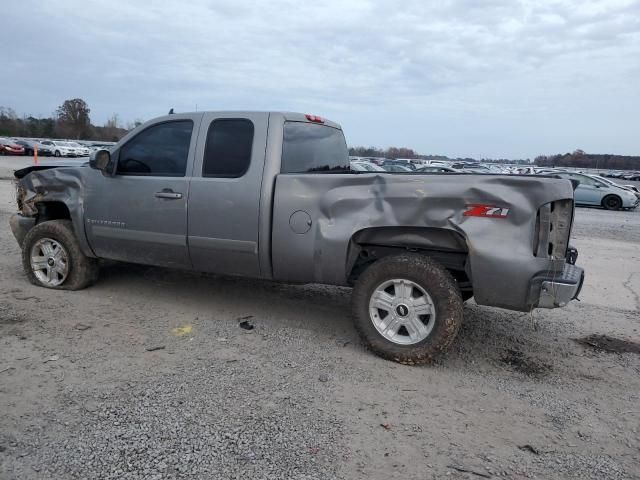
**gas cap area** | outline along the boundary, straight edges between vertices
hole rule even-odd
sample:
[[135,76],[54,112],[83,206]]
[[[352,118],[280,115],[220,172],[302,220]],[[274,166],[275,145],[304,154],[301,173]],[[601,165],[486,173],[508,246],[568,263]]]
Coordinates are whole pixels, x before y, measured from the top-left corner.
[[297,234],[302,234],[306,233],[310,230],[312,223],[311,217],[306,211],[298,210],[293,213],[290,217],[290,229]]

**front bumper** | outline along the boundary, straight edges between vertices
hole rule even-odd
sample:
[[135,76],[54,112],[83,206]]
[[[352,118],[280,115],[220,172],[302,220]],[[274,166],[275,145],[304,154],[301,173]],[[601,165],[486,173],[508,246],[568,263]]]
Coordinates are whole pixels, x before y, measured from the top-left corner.
[[584,270],[567,262],[560,276],[543,279],[540,283],[539,298],[537,305],[538,308],[553,308],[564,307],[572,300],[577,298],[582,288],[584,281]]
[[625,199],[623,202],[623,208],[628,208],[632,209],[637,208],[640,203],[640,197],[636,196],[635,200],[629,199]]
[[20,214],[15,214],[10,217],[10,221],[9,221],[12,232],[18,243],[22,247],[23,242],[25,237],[28,232],[35,224],[36,219],[32,217],[26,217]]
[[4,153],[8,155],[23,155],[24,153],[24,149],[17,149],[9,147],[4,147]]

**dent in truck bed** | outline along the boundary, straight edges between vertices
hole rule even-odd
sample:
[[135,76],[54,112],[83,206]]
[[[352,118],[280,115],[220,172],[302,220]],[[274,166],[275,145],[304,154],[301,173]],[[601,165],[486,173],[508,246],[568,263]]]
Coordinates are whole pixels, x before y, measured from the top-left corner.
[[[476,303],[526,311],[536,306],[539,298],[531,298],[530,280],[543,272],[562,272],[565,261],[564,255],[553,258],[534,255],[537,212],[545,204],[563,200],[572,206],[573,191],[570,182],[552,178],[486,175],[308,175],[287,174],[277,176],[275,192],[273,220],[273,274],[278,279],[347,285],[348,273],[349,240],[358,232],[370,228],[416,227],[446,230],[460,235],[466,244]],[[289,225],[291,213],[296,210],[306,211],[313,220],[310,231],[303,235],[295,233]],[[509,210],[506,216],[494,217],[465,216],[468,206],[478,204],[491,205]]]

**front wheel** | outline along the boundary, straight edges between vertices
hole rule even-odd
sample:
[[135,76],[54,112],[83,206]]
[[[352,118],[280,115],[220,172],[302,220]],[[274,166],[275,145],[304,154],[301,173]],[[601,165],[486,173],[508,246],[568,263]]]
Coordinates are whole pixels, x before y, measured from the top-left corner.
[[457,334],[463,319],[463,301],[458,287],[450,273],[434,260],[420,254],[401,254],[386,257],[376,262],[363,272],[355,285],[352,297],[352,308],[356,328],[370,349],[384,358],[406,364],[428,363],[448,348]]
[[604,198],[602,203],[604,207],[608,210],[619,210],[622,206],[622,202],[620,198],[614,195],[609,195]]
[[23,242],[22,260],[25,271],[30,282],[39,286],[56,289],[77,290],[84,288],[92,284],[98,279],[98,259],[86,257],[81,250],[72,228],[71,220],[52,220],[40,223],[33,227],[26,235]]
[[55,157],[61,157],[61,155],[60,151],[58,151],[56,150],[54,154]]

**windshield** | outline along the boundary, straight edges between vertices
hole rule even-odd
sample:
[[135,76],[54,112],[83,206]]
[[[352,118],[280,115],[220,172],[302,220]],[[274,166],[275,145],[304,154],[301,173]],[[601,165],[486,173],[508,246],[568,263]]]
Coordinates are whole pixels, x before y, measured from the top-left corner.
[[604,177],[598,176],[594,176],[596,179],[609,185],[619,187],[620,185]]

